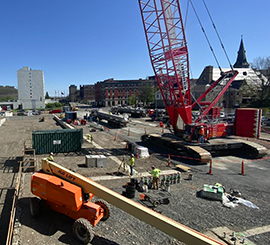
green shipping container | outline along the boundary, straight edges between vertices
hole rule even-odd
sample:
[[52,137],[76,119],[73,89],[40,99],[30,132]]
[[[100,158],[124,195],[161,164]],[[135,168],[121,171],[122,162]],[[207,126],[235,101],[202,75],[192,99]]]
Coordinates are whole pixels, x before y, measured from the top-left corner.
[[62,129],[58,130],[53,130],[33,131],[32,134],[32,146],[35,150],[36,154],[48,154],[51,152],[56,153],[60,153],[77,152],[81,151],[81,148],[83,140],[83,129]]

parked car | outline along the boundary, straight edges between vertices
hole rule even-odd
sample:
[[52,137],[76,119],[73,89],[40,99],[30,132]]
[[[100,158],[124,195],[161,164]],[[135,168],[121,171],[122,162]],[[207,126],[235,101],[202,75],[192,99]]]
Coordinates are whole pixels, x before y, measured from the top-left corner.
[[18,111],[17,114],[17,116],[27,116],[27,113],[24,111]]
[[60,109],[54,109],[56,110],[52,110],[48,113],[52,114],[57,113],[62,113],[62,110]]
[[40,115],[42,113],[39,111],[33,110],[32,113],[34,115]]
[[264,120],[262,124],[266,126],[270,126],[270,118],[268,118]]

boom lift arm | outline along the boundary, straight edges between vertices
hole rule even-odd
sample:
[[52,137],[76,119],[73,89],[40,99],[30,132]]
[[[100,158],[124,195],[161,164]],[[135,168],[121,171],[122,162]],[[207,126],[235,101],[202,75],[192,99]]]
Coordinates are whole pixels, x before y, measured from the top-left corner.
[[177,222],[154,211],[142,205],[119,194],[79,174],[67,169],[64,167],[54,162],[49,161],[46,159],[41,160],[42,167],[42,171],[47,174],[54,175],[69,182],[82,188],[84,193],[91,193],[101,198],[124,211],[145,222],[153,226],[169,235],[174,237],[180,241],[190,244],[207,245],[205,244],[218,245],[222,244],[213,239],[206,236],[192,229]]

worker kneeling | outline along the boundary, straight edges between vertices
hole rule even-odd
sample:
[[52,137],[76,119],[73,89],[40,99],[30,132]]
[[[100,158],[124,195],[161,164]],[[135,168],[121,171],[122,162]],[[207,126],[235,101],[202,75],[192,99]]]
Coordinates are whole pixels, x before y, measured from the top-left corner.
[[153,179],[152,181],[153,189],[157,189],[158,191],[159,187],[159,177],[161,170],[157,168],[154,167],[156,166],[152,166],[152,171],[148,172],[152,175]]

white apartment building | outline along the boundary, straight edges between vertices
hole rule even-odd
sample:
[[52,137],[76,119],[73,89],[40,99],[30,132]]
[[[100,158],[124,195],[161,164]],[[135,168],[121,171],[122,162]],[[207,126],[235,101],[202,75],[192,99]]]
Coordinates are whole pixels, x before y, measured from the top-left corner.
[[17,71],[18,91],[18,100],[21,104],[22,109],[36,109],[45,108],[45,102],[44,81],[44,76],[43,71],[39,70],[32,70],[30,67],[26,66]]

